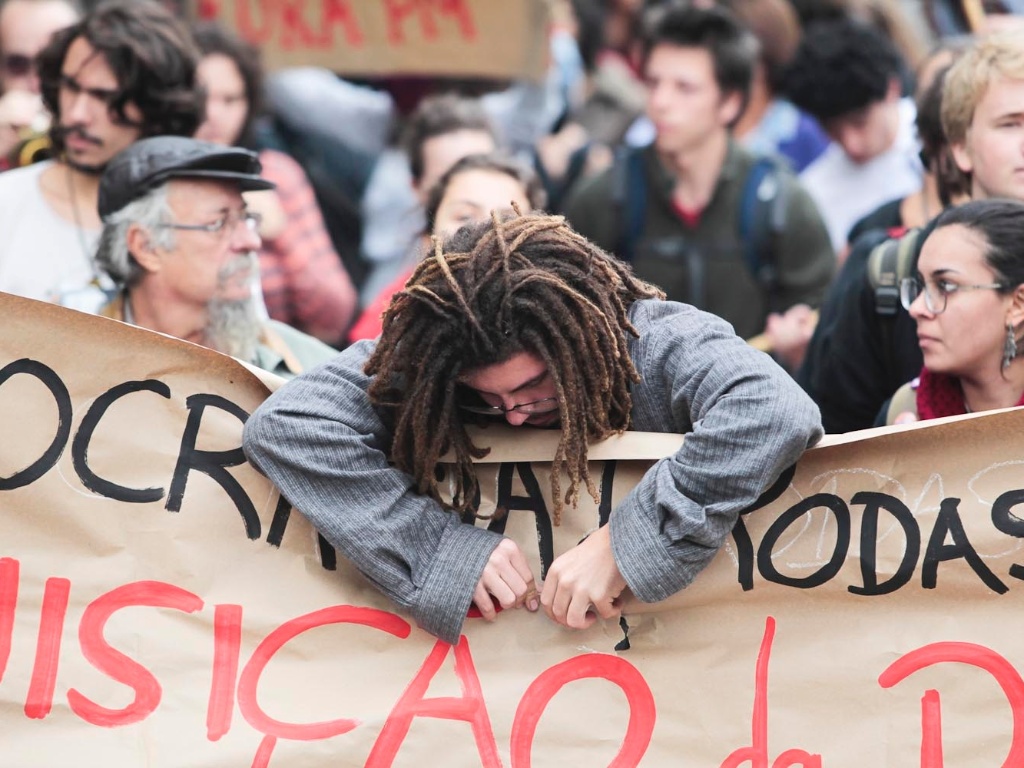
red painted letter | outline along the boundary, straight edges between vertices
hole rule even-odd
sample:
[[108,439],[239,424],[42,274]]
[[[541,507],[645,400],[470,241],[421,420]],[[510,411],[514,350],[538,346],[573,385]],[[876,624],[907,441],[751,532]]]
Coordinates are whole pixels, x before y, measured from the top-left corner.
[[214,629],[214,654],[210,696],[208,705],[207,724],[207,738],[211,741],[216,741],[226,734],[230,728],[234,705],[234,689],[238,672],[242,622],[242,607],[237,605],[217,605],[215,610]]
[[[239,0],[235,3],[236,14],[235,26],[241,36],[250,42],[259,46],[265,45],[270,41],[274,27],[274,22],[269,9],[273,7],[273,0]],[[259,6],[258,14],[261,24],[257,27],[253,20],[252,6]]]
[[239,709],[249,724],[268,737],[302,740],[315,740],[328,738],[348,732],[359,724],[355,719],[339,719],[306,724],[286,723],[272,718],[265,714],[257,702],[256,693],[261,675],[275,654],[289,641],[308,630],[336,623],[357,624],[372,627],[403,639],[409,636],[411,629],[409,623],[394,614],[374,609],[349,606],[334,606],[306,614],[287,622],[269,634],[256,649],[243,671],[238,686],[238,699]]
[[0,558],[0,679],[2,681],[11,650],[12,637],[18,593],[20,573],[20,562],[11,558]]
[[[776,625],[774,618],[770,616],[766,618],[766,625],[756,664],[754,701],[752,721],[752,745],[734,750],[721,765],[721,768],[736,768],[749,761],[752,768],[768,768],[768,669]],[[812,755],[800,749],[791,749],[782,753],[773,763],[773,768],[786,768],[793,765],[799,764],[807,768],[821,768],[821,755]]]
[[609,767],[620,768],[638,765],[649,745],[656,718],[656,708],[652,692],[641,674],[633,665],[621,658],[613,655],[593,653],[579,656],[556,665],[543,672],[528,688],[517,709],[511,735],[511,755],[513,767],[530,768],[532,757],[532,746],[537,726],[547,704],[562,687],[573,681],[592,678],[604,679],[619,686],[625,694],[630,708],[630,716],[622,746]]
[[[1016,670],[1006,659],[986,647],[968,643],[945,642],[927,645],[904,655],[887,668],[879,677],[880,687],[890,688],[918,670],[940,663],[953,662],[971,665],[988,672],[996,680],[1010,704],[1013,717],[1013,729],[1010,750],[1003,766],[1024,766],[1024,681]],[[940,705],[938,692],[927,690],[922,701],[922,768],[942,768]]]
[[95,725],[110,727],[140,722],[150,715],[159,704],[161,693],[160,683],[145,667],[109,645],[103,635],[105,624],[114,613],[126,607],[162,607],[192,613],[202,609],[203,601],[196,595],[174,585],[155,581],[140,581],[114,589],[92,601],[84,611],[79,629],[79,641],[84,656],[97,670],[135,690],[135,697],[132,703],[120,710],[110,709],[95,703],[74,689],[68,690],[68,702],[72,710],[82,719]]
[[354,47],[361,47],[365,42],[365,37],[352,10],[348,0],[323,0],[323,19],[322,28],[327,31],[329,39],[333,41],[333,35],[331,31],[332,26],[340,24],[343,29],[347,44]]
[[48,715],[51,709],[59,659],[64,620],[66,614],[70,589],[70,580],[55,577],[47,580],[44,591],[34,667],[24,710],[27,717],[35,719],[43,719]]
[[442,641],[437,642],[422,667],[392,710],[366,762],[365,766],[391,766],[414,718],[418,716],[467,721],[471,724],[483,768],[501,766],[481,687],[465,637],[461,637],[454,649],[456,675],[460,682],[462,696],[425,699],[424,695],[452,646]]

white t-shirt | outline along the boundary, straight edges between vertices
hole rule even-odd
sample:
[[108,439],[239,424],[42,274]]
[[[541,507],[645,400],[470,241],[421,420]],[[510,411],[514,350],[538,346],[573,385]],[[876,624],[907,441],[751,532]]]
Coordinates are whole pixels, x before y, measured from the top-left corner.
[[61,303],[94,312],[100,306],[89,297],[83,302],[75,298],[81,293],[93,294],[89,287],[96,277],[93,255],[100,233],[100,229],[83,229],[57,215],[44,198],[40,186],[40,178],[45,169],[53,165],[52,160],[0,173],[0,291],[30,298]]
[[886,152],[864,164],[857,164],[851,161],[840,146],[834,142],[812,163],[801,173],[799,178],[815,202],[829,231],[833,246],[838,253],[845,247],[850,229],[857,221],[883,204],[898,198],[902,198],[921,188],[923,171],[918,155],[919,149],[914,122],[916,111],[912,100],[904,97],[899,104],[900,129],[893,146]]

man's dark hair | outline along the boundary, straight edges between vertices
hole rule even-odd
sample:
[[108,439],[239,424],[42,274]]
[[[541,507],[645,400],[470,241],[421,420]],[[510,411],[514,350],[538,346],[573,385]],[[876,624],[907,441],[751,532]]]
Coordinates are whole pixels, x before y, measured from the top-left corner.
[[225,55],[236,65],[243,81],[248,108],[239,136],[235,138],[233,144],[255,149],[255,139],[253,132],[255,120],[262,114],[264,106],[264,76],[260,49],[218,23],[207,21],[196,25],[193,30],[194,38],[202,57],[217,54]]
[[668,45],[686,48],[699,48],[707,51],[712,59],[716,82],[723,95],[740,93],[744,107],[749,96],[754,67],[759,57],[759,45],[755,36],[730,13],[721,7],[700,8],[686,3],[671,2],[661,6],[656,6],[646,15],[642,57],[644,68],[652,51],[659,45]]
[[418,185],[422,178],[424,170],[424,144],[431,138],[464,130],[477,130],[487,132],[497,139],[494,129],[479,99],[448,93],[424,98],[409,118],[402,133],[401,143],[408,157],[413,180]]
[[[587,444],[628,429],[632,402],[629,388],[640,379],[629,355],[628,340],[637,333],[628,318],[629,307],[640,298],[663,298],[663,292],[633,276],[629,266],[606,253],[569,228],[562,217],[535,214],[493,217],[480,224],[464,226],[443,245],[435,240],[435,252],[419,265],[402,292],[396,294],[384,316],[382,334],[364,370],[375,377],[368,391],[372,401],[394,425],[390,456],[395,465],[412,476],[419,492],[443,503],[437,471],[440,457],[448,451],[452,456],[450,508],[460,514],[472,513],[479,486],[472,460],[487,455],[468,436],[459,399],[467,394],[459,383],[460,377],[482,367],[503,363],[519,352],[530,352],[543,360],[557,390],[561,436],[552,464],[553,519],[558,524],[563,503],[576,504],[581,482],[596,500],[597,490],[587,471]],[[571,483],[563,498],[559,477],[563,470]]]
[[843,116],[864,108],[885,98],[893,80],[899,80],[904,65],[900,55],[891,41],[867,24],[848,18],[841,18],[813,23],[806,30],[795,57],[785,76],[784,93],[794,104],[819,120],[827,120]]
[[109,105],[110,111],[122,125],[135,125],[126,115],[126,106],[133,103],[143,115],[139,126],[143,137],[158,135],[192,135],[200,124],[203,114],[202,92],[196,87],[195,74],[199,54],[187,27],[155,0],[107,0],[77,23],[56,33],[37,58],[43,102],[55,119],[49,133],[57,154],[63,151],[63,132],[60,122],[59,95],[63,65],[68,49],[77,39],[82,38],[102,56],[117,78],[119,91]]
[[497,152],[493,153],[469,155],[460,159],[444,173],[428,192],[425,206],[426,234],[434,234],[437,212],[451,182],[456,177],[465,172],[477,170],[490,171],[503,174],[520,183],[532,210],[544,209],[546,202],[546,192],[538,174],[528,165],[512,157]]

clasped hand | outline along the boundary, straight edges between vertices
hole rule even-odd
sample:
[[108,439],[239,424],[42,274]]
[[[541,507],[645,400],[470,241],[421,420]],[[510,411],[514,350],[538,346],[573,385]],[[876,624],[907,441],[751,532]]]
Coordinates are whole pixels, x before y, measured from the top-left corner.
[[512,539],[503,539],[489,559],[474,592],[473,602],[485,619],[492,620],[496,617],[495,600],[504,609],[523,607],[535,612],[542,606],[546,614],[559,624],[575,629],[583,629],[592,625],[598,615],[609,620],[619,615],[618,598],[627,586],[612,555],[609,529],[607,525],[598,529],[577,546],[557,558],[550,568],[539,597],[526,557]]

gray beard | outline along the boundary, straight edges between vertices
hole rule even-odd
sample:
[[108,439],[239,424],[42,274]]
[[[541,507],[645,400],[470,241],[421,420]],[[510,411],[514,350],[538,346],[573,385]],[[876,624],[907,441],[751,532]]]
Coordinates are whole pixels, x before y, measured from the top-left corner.
[[[253,294],[244,299],[228,301],[215,297],[207,303],[207,323],[205,331],[206,346],[220,352],[251,363],[255,360],[257,349],[262,333],[262,321],[257,312]],[[259,272],[258,261],[255,252],[234,260],[224,267],[220,276],[222,281],[226,280],[239,270],[246,269],[252,270],[254,284],[259,280]],[[258,289],[258,284],[253,286],[254,291]]]
[[254,361],[262,329],[262,325],[252,300],[225,301],[220,299],[213,299],[207,304],[208,319],[205,332],[206,346],[220,352],[248,362]]

